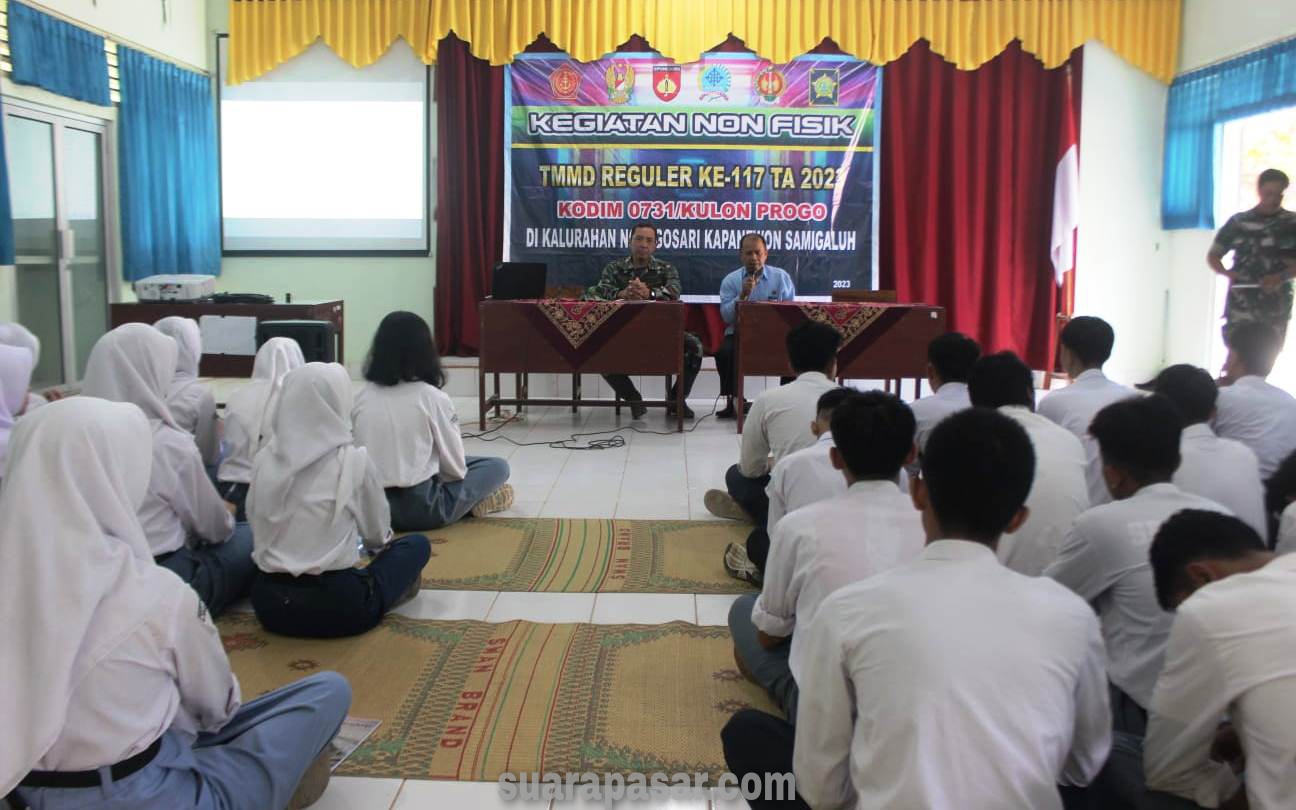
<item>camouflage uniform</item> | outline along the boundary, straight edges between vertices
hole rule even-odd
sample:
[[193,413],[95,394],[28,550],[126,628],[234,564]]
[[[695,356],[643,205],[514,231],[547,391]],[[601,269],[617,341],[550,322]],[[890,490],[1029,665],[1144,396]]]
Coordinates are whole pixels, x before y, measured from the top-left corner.
[[[1234,251],[1232,270],[1239,276],[1235,284],[1259,284],[1264,276],[1276,273],[1287,274],[1286,262],[1296,259],[1296,212],[1281,210],[1271,215],[1262,214],[1253,209],[1233,215],[1218,232],[1210,252],[1218,258]],[[1224,315],[1223,337],[1227,344],[1231,328],[1240,323],[1253,322],[1267,322],[1284,335],[1291,316],[1293,304],[1293,288],[1291,280],[1287,280],[1276,290],[1268,291],[1258,287],[1239,288],[1231,284],[1227,297]]]
[[[599,281],[587,289],[583,297],[588,300],[613,300],[635,278],[639,278],[651,291],[653,300],[678,300],[681,294],[681,287],[678,271],[668,263],[651,256],[647,268],[636,267],[631,258],[627,257],[610,263],[604,267]],[[684,338],[684,397],[688,396],[701,365],[703,349],[700,339],[694,334],[686,332]],[[627,375],[603,375],[609,384],[620,397],[628,401],[636,401],[642,398]]]

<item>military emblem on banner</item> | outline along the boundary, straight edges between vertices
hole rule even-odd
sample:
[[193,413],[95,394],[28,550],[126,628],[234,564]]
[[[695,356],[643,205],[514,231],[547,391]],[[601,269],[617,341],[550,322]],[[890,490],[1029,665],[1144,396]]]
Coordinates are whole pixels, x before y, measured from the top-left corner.
[[549,74],[549,82],[553,98],[557,100],[576,100],[580,89],[581,77],[579,72],[568,63],[564,63]]
[[811,68],[808,75],[809,85],[809,105],[814,106],[836,106],[838,103],[840,83],[839,68]]
[[728,93],[732,85],[732,76],[728,68],[721,65],[713,65],[702,70],[699,80],[700,100],[705,101],[728,100]]
[[663,102],[669,102],[679,95],[681,85],[682,67],[675,65],[660,65],[653,67],[653,89],[656,96]]
[[628,103],[633,92],[636,77],[634,68],[627,61],[618,61],[611,64],[606,71],[605,76],[609,104],[624,104]]
[[787,82],[785,74],[780,70],[772,65],[768,65],[756,73],[753,82],[757,94],[767,102],[775,102],[782,94],[786,88]]

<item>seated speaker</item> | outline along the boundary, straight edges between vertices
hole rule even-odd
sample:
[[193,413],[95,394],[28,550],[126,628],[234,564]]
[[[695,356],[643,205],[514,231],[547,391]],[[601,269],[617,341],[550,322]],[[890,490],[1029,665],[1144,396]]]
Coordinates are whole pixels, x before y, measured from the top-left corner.
[[286,337],[294,340],[299,344],[306,362],[337,362],[337,333],[335,324],[331,321],[315,320],[265,320],[259,322],[257,328],[257,342],[258,348],[272,337]]

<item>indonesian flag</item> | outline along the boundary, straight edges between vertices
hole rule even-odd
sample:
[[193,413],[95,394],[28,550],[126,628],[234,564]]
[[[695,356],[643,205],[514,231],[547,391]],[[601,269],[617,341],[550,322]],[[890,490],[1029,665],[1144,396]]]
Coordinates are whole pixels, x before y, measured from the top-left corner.
[[1080,217],[1078,165],[1078,139],[1071,93],[1070,68],[1068,68],[1063,120],[1059,130],[1056,152],[1058,161],[1055,174],[1050,253],[1057,284],[1061,285],[1067,272],[1074,269],[1075,259],[1075,237]]

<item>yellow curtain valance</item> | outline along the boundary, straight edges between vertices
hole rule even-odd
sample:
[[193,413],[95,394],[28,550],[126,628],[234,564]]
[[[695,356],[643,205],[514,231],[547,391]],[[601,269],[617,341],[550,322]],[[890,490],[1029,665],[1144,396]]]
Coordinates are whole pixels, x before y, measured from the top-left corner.
[[451,32],[468,43],[473,54],[495,65],[506,64],[541,34],[581,62],[597,59],[638,33],[666,57],[685,64],[733,34],[762,56],[780,64],[814,48],[826,37],[858,58],[882,65],[899,57],[918,39],[928,39],[932,49],[962,69],[973,69],[994,58],[1015,38],[1049,68],[1063,63],[1074,48],[1097,38],[1129,62],[1163,82],[1171,82],[1176,63],[1182,0],[230,0],[229,82],[234,84],[258,77],[296,55],[320,38],[343,59],[357,68],[374,63],[399,36],[429,65],[435,62],[438,42]]

